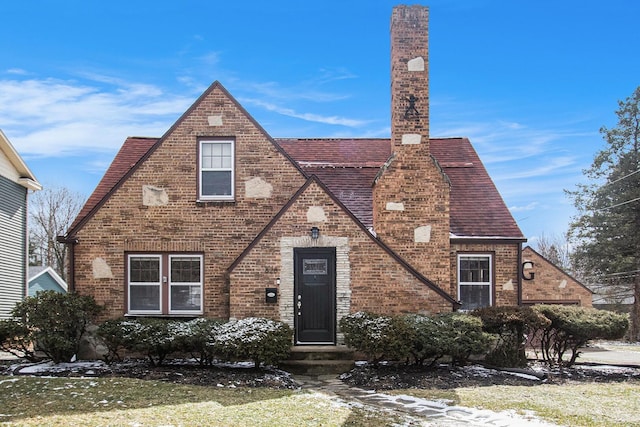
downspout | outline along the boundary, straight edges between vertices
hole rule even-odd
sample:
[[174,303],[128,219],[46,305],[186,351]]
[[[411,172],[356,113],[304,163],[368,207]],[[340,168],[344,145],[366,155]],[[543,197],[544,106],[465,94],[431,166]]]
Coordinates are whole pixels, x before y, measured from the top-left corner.
[[518,258],[517,273],[518,277],[517,284],[518,288],[517,297],[517,305],[520,306],[522,305],[522,279],[523,274],[522,253],[522,242],[518,242],[518,255],[517,260]]
[[75,247],[78,243],[78,239],[76,237],[72,238],[69,238],[65,236],[58,236],[57,241],[66,245],[69,250],[69,263],[67,283],[68,287],[68,292],[71,293],[75,292]]

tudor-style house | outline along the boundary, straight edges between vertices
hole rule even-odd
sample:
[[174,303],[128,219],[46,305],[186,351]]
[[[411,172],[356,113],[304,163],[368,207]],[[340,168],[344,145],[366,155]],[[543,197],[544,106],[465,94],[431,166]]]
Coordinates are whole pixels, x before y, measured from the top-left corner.
[[420,6],[399,6],[393,9],[391,24],[391,139],[277,139],[269,135],[219,82],[214,82],[161,138],[128,137],[110,167],[62,241],[71,247],[70,289],[93,297],[107,307],[106,316],[155,316],[231,318],[262,316],[288,322],[295,330],[295,344],[337,344],[341,338],[337,325],[342,316],[358,311],[392,314],[408,312],[433,313],[495,305],[518,305],[522,300],[521,250],[524,237],[467,138],[429,138],[428,9]]

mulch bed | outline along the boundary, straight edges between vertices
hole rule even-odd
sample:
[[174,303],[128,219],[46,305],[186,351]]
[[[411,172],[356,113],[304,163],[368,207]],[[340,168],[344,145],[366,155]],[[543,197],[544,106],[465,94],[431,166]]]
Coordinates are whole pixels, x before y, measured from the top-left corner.
[[[386,364],[376,367],[366,364],[360,364],[350,371],[341,375],[341,380],[347,384],[356,387],[381,390],[416,388],[448,389],[460,387],[471,387],[497,385],[520,385],[533,386],[541,384],[562,384],[575,381],[585,381],[598,382],[640,381],[640,369],[605,366],[595,367],[578,365],[568,369],[549,369],[545,365],[532,363],[530,368],[509,370],[488,368],[477,364],[461,367],[443,364],[433,368],[423,368],[394,364]],[[301,385],[287,372],[274,368],[256,369],[242,365],[221,365],[210,367],[201,367],[189,361],[173,361],[159,367],[153,367],[145,360],[135,359],[109,365],[99,362],[38,365],[37,369],[23,369],[30,364],[16,361],[3,361],[0,365],[0,375],[18,375],[22,374],[48,376],[69,377],[89,376],[94,377],[126,377],[183,384],[223,387],[266,387],[284,389],[296,389]]]

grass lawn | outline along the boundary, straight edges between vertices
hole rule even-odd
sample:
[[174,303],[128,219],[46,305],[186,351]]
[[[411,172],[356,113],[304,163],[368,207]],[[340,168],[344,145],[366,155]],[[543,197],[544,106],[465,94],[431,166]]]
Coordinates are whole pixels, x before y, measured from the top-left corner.
[[447,401],[461,406],[485,409],[496,411],[514,410],[521,414],[534,412],[536,416],[550,422],[562,425],[573,426],[625,426],[640,425],[640,382],[619,382],[597,383],[574,383],[562,385],[514,386],[495,385],[497,386],[460,388],[449,390],[397,390],[389,394],[407,394],[427,399]]
[[386,426],[398,421],[389,415],[340,404],[324,394],[262,388],[228,388],[178,385],[170,383],[122,378],[57,378],[0,376],[0,426],[127,426],[136,427],[159,426],[280,426],[284,425],[327,426]]

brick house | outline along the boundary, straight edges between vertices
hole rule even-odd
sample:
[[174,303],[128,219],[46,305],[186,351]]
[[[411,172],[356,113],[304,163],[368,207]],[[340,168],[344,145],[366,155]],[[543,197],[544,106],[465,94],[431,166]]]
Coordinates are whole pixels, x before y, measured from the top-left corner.
[[270,136],[218,81],[213,83],[161,138],[128,137],[67,234],[59,238],[71,247],[70,289],[92,296],[107,307],[106,317],[153,316],[234,318],[264,316],[288,322],[294,329],[296,344],[335,344],[341,340],[337,325],[342,316],[360,310],[389,314],[408,312],[435,313],[493,305],[517,305],[522,302],[521,251],[525,239],[467,138],[429,138],[428,54],[427,9],[419,6],[399,6],[393,9],[391,24],[392,131],[390,139],[276,139]]
[[523,270],[522,303],[527,305],[542,304],[555,304],[576,305],[592,307],[592,300],[593,292],[579,281],[567,273],[530,247],[526,246],[522,253]]

